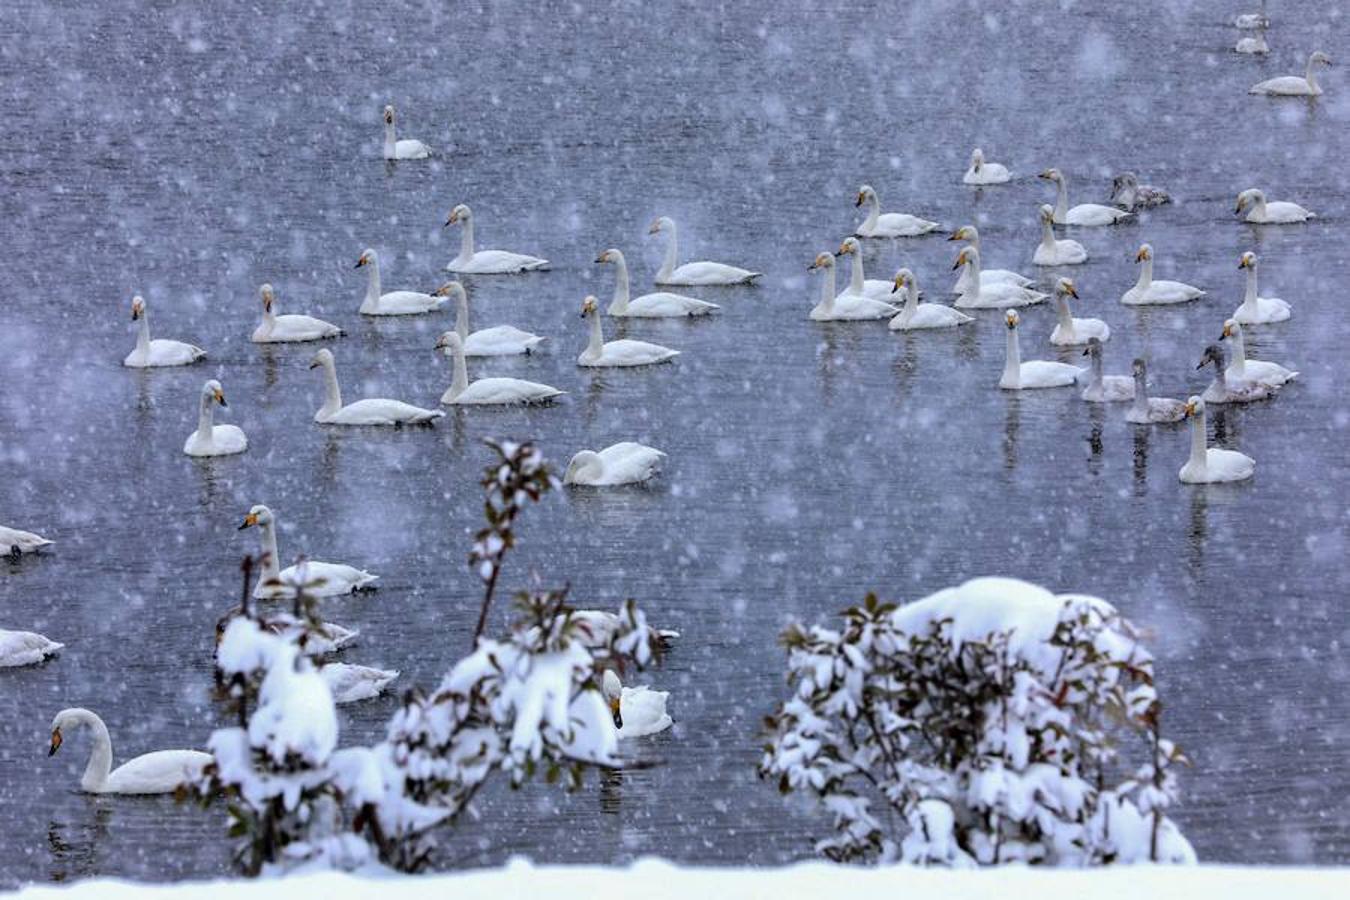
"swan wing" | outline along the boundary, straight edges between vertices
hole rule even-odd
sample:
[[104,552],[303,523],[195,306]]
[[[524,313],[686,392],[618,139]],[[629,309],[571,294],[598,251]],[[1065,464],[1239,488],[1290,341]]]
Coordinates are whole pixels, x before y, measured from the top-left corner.
[[255,332],[254,342],[301,342],[342,335],[342,329],[335,325],[324,320],[302,314],[287,314],[276,317],[271,331],[261,340]]
[[669,693],[664,691],[656,691],[646,687],[629,688],[624,687],[620,699],[620,714],[624,725],[619,731],[619,738],[635,738],[653,735],[669,728],[673,723],[666,710]]
[[1052,361],[1034,360],[1021,363],[1020,372],[1020,381],[1023,388],[1066,386],[1074,383],[1086,370],[1068,364]]
[[446,266],[450,271],[468,274],[508,274],[545,269],[549,266],[548,260],[528,255],[500,250],[484,250],[476,252],[469,260],[454,259]]
[[1216,448],[1208,448],[1206,455],[1206,468],[1211,481],[1238,481],[1250,478],[1254,473],[1256,463],[1254,459],[1240,452]]
[[1131,218],[1133,213],[1104,205],[1088,203],[1075,206],[1066,213],[1065,224],[1083,226],[1101,226],[1113,224]]
[[400,673],[396,671],[343,663],[329,663],[319,668],[319,673],[331,692],[335,703],[341,704],[376,698]]
[[475,380],[452,403],[460,405],[502,405],[539,402],[559,396],[564,392],[551,386],[520,379],[501,377],[492,377]]
[[684,264],[678,267],[667,278],[656,282],[662,284],[695,286],[700,285],[725,285],[749,283],[763,274],[738,267],[711,261],[697,261]]
[[395,159],[426,159],[430,154],[430,148],[418,139],[400,139],[395,142]]
[[679,294],[667,292],[654,292],[637,297],[629,302],[627,315],[631,317],[673,317],[703,315],[709,314],[721,308],[716,304]]
[[40,634],[29,632],[0,630],[0,668],[32,665],[41,662],[47,657],[55,654],[63,648],[63,644],[53,641]]
[[444,416],[444,411],[423,409],[400,401],[378,398],[357,401],[338,410],[328,421],[333,424],[354,425],[378,425],[419,424]]
[[148,794],[173,792],[179,785],[198,779],[204,766],[214,760],[210,754],[189,750],[165,750],[148,753],[129,760],[110,774],[105,792],[124,794]]

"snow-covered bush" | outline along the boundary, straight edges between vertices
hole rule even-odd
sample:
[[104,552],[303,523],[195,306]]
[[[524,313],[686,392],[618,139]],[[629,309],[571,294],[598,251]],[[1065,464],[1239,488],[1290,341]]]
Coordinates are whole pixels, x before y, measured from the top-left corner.
[[835,861],[872,859],[950,866],[993,865],[1014,862],[1077,866],[1147,861],[1194,862],[1194,851],[1166,812],[1178,793],[1172,766],[1186,759],[1159,731],[1160,703],[1154,687],[1152,656],[1141,646],[1137,630],[1104,600],[1080,595],[1056,595],[1024,581],[982,577],[901,607],[871,597],[844,612],[841,629],[792,625],[781,637],[788,651],[791,695],[766,722],[771,735],[760,764],[761,777],[776,780],[782,792],[807,791],[831,817],[835,834],[816,843],[817,850]]

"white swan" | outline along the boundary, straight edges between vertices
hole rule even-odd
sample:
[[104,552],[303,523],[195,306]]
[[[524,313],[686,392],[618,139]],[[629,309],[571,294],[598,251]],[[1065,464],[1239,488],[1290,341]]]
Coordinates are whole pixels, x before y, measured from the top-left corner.
[[979,250],[972,244],[961,248],[952,269],[964,268],[969,275],[967,289],[954,301],[957,308],[1003,308],[1033,305],[1045,301],[1048,295],[1009,281],[985,282],[983,275]]
[[239,526],[240,531],[257,526],[260,530],[261,558],[261,573],[253,594],[256,599],[286,599],[292,597],[297,585],[303,586],[308,595],[318,597],[340,596],[371,587],[378,577],[366,571],[347,565],[308,560],[280,569],[277,545],[275,516],[266,505],[254,505]]
[[319,665],[318,673],[328,687],[333,696],[333,703],[343,704],[361,701],[378,697],[392,681],[401,674],[395,670],[386,670],[358,665],[336,662]]
[[1113,179],[1111,203],[1130,211],[1142,208],[1148,208],[1170,203],[1172,198],[1166,190],[1149,185],[1141,185],[1135,172],[1126,171]]
[[1277,389],[1252,379],[1238,380],[1229,377],[1225,354],[1221,347],[1216,344],[1206,348],[1196,368],[1201,369],[1209,363],[1215,367],[1215,378],[1201,396],[1207,403],[1244,403],[1258,401],[1273,397],[1277,393]]
[[1134,400],[1125,416],[1126,421],[1135,424],[1152,424],[1177,422],[1186,417],[1185,403],[1177,399],[1148,397],[1147,392],[1147,373],[1146,364],[1143,358],[1136,358],[1133,362],[1132,372],[1134,380]]
[[212,378],[204,384],[200,394],[198,427],[186,440],[183,451],[186,455],[198,457],[222,456],[241,453],[247,450],[248,442],[245,434],[237,425],[213,425],[213,409],[216,404],[228,408],[220,383]]
[[457,281],[450,281],[438,288],[434,295],[445,297],[454,296],[456,300],[456,317],[454,331],[458,334],[465,357],[485,357],[529,354],[544,341],[544,337],[507,325],[494,326],[470,332],[467,292],[463,284]]
[[[596,649],[608,646],[611,639],[621,626],[620,616],[613,612],[591,609],[577,609],[570,613],[569,618],[580,626],[584,633],[583,638],[586,646]],[[655,629],[658,640],[662,645],[667,645],[680,638],[680,632],[672,629]]]
[[1057,315],[1057,323],[1050,337],[1050,344],[1057,346],[1079,346],[1090,343],[1094,339],[1104,342],[1110,338],[1110,328],[1103,320],[1095,318],[1077,318],[1072,316],[1067,297],[1079,298],[1076,287],[1071,279],[1061,277],[1057,281],[1055,291],[1055,303]]
[[881,213],[879,199],[873,187],[865,184],[859,188],[854,207],[862,207],[865,203],[869,204],[869,210],[863,222],[857,226],[854,233],[858,236],[876,238],[913,237],[933,232],[940,227],[939,223],[904,213]]
[[606,670],[603,677],[603,691],[610,708],[620,738],[638,738],[656,734],[669,728],[673,723],[665,708],[670,694],[664,691],[656,691],[644,686],[633,688],[623,686],[614,670]]
[[112,750],[109,732],[101,718],[87,709],[69,708],[57,713],[52,722],[49,756],[54,755],[62,745],[65,733],[86,725],[93,735],[93,746],[89,761],[79,783],[84,792],[98,794],[152,794],[173,793],[179,786],[199,780],[204,767],[214,759],[210,754],[192,750],[165,750],[139,755],[112,771]]
[[1320,96],[1323,92],[1316,78],[1316,68],[1320,65],[1330,66],[1333,62],[1323,51],[1315,51],[1309,56],[1304,76],[1282,76],[1260,82],[1249,89],[1249,94],[1276,96]]
[[1103,375],[1103,343],[1096,337],[1091,337],[1083,354],[1090,357],[1090,369],[1088,383],[1080,395],[1083,400],[1096,403],[1117,402],[1134,399],[1136,392],[1136,384],[1134,376]]
[[1285,201],[1268,201],[1261,190],[1253,188],[1242,191],[1238,196],[1234,212],[1240,215],[1248,206],[1252,207],[1242,219],[1246,222],[1256,224],[1296,224],[1305,222],[1316,215],[1296,203]]
[[466,359],[461,339],[456,331],[446,331],[438,339],[434,348],[443,351],[452,361],[453,369],[452,384],[442,395],[440,402],[446,405],[513,405],[543,403],[566,393],[551,386],[521,379],[505,377],[490,377],[468,382]]
[[133,321],[140,321],[136,346],[124,359],[123,366],[139,368],[183,366],[194,363],[206,357],[206,351],[194,345],[170,339],[151,339],[148,322],[148,311],[144,298],[139,295],[133,297],[131,308]]
[[53,545],[53,541],[34,533],[4,526],[0,526],[0,552],[15,556],[25,553],[36,553],[43,548]]
[[270,284],[263,284],[260,290],[263,306],[263,320],[250,337],[253,343],[272,343],[305,342],[340,336],[345,332],[339,327],[326,321],[306,315],[294,314],[276,315],[274,310],[275,302],[274,290]]
[[1262,0],[1261,5],[1261,12],[1253,13],[1240,14],[1235,17],[1234,24],[1236,28],[1246,30],[1264,30],[1270,26],[1270,21],[1266,15],[1264,10],[1265,2]]
[[654,284],[684,286],[750,284],[763,273],[715,262],[699,261],[678,265],[678,234],[676,225],[671,218],[663,216],[656,219],[648,229],[648,234],[666,233],[667,237],[663,261],[654,279]]
[[934,303],[919,304],[919,291],[916,276],[907,268],[902,268],[895,274],[894,291],[906,290],[905,299],[900,312],[891,319],[888,326],[892,330],[913,330],[941,328],[958,326],[975,321],[972,317],[950,307]]
[[1189,458],[1179,473],[1179,480],[1184,483],[1216,483],[1240,481],[1252,477],[1256,461],[1240,452],[1208,447],[1205,401],[1201,397],[1191,396],[1185,406],[1185,414],[1192,419],[1192,438]]
[[1047,388],[1071,385],[1084,373],[1084,369],[1064,363],[1041,360],[1022,362],[1017,331],[1020,318],[1016,310],[1010,309],[1004,314],[1007,330],[1005,366],[999,384],[1000,388],[1008,390]]
[[1053,218],[1053,208],[1043,204],[1038,211],[1042,225],[1042,238],[1034,253],[1033,260],[1034,264],[1042,266],[1051,266],[1074,265],[1084,263],[1089,256],[1081,243],[1070,239],[1056,239],[1052,226]]
[[387,160],[415,160],[428,158],[430,152],[429,148],[419,140],[411,139],[396,140],[396,116],[394,106],[386,105],[383,112],[384,126],[383,158]]
[[599,451],[583,450],[576,453],[570,460],[562,481],[567,485],[610,486],[644,483],[655,476],[666,457],[664,452],[639,443],[626,441],[614,444]]
[[1246,281],[1243,301],[1231,317],[1242,325],[1268,324],[1284,321],[1291,317],[1291,305],[1279,298],[1258,297],[1258,259],[1255,253],[1247,251],[1240,257],[1239,268],[1247,270]]
[[851,256],[850,280],[843,293],[865,296],[877,300],[888,301],[893,289],[892,281],[865,278],[861,245],[857,238],[851,236],[844,239],[835,256]]
[[668,362],[678,356],[681,352],[663,346],[638,340],[624,339],[605,342],[596,297],[588,296],[582,301],[581,316],[590,319],[590,336],[588,344],[578,358],[578,365],[584,367],[634,367]]
[[370,316],[392,316],[421,314],[438,310],[446,301],[445,297],[419,292],[403,290],[382,293],[379,260],[376,250],[367,248],[361,255],[354,268],[369,267],[369,273],[367,291],[359,309],[359,313]]
[[630,279],[625,257],[618,249],[611,248],[600,253],[595,260],[597,264],[613,264],[616,268],[615,290],[612,301],[607,311],[610,316],[619,317],[666,318],[707,315],[719,309],[719,305],[680,294],[662,291],[645,294],[630,300]]
[[31,632],[0,630],[0,668],[28,666],[40,663],[49,657],[56,655],[65,645],[52,641],[43,635]]
[[1246,36],[1239,38],[1234,48],[1235,53],[1250,55],[1263,55],[1269,52],[1269,48],[1264,36],[1264,32],[1259,32],[1253,36]]
[[475,251],[473,213],[467,204],[459,204],[450,212],[444,227],[457,224],[462,228],[460,253],[446,265],[446,270],[464,274],[510,274],[548,269],[549,260],[524,254],[501,250],[489,250]]
[[[1033,281],[1016,272],[1004,269],[980,269],[980,280],[982,285],[991,285],[997,283],[1010,283],[1022,287],[1029,287]],[[959,228],[949,236],[948,241],[965,240],[982,253],[982,246],[978,229],[973,225],[966,225]],[[960,294],[968,291],[971,283],[970,266],[963,267],[950,293]]]
[[1130,212],[1112,207],[1094,203],[1080,204],[1070,208],[1068,204],[1066,179],[1062,172],[1056,168],[1051,168],[1039,173],[1038,177],[1055,182],[1057,194],[1056,201],[1053,211],[1053,220],[1054,224],[1082,226],[1101,226],[1112,225],[1133,217]]
[[845,292],[835,295],[835,257],[829,253],[819,253],[807,271],[823,271],[819,302],[810,310],[809,319],[816,321],[852,321],[888,318],[898,312],[891,304],[859,294]]
[[1143,243],[1135,255],[1136,263],[1142,264],[1137,283],[1122,295],[1121,303],[1127,305],[1163,305],[1187,302],[1205,296],[1205,291],[1185,283],[1174,281],[1153,279],[1153,248],[1149,243]]
[[1002,164],[985,162],[981,148],[976,148],[972,151],[970,165],[963,177],[963,183],[970,185],[991,185],[1007,183],[1010,179],[1009,170]]
[[1279,387],[1296,378],[1299,373],[1276,363],[1266,361],[1247,359],[1243,331],[1241,325],[1234,319],[1225,320],[1220,339],[1230,341],[1233,347],[1233,361],[1225,373],[1229,380],[1239,382],[1255,381],[1270,387]]
[[420,408],[400,401],[380,398],[363,399],[344,406],[336,373],[335,359],[330,350],[324,348],[317,353],[309,365],[309,369],[322,368],[325,388],[325,400],[313,419],[321,424],[396,426],[406,424],[423,424],[444,416],[444,411]]

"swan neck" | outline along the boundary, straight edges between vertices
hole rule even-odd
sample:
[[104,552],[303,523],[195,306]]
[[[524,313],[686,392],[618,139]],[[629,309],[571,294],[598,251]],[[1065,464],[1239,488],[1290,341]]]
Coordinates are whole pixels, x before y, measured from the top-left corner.
[[330,415],[337,412],[342,406],[341,395],[334,362],[328,361],[322,367],[325,386],[325,402],[320,412]]
[[1063,222],[1066,220],[1068,210],[1066,181],[1062,178],[1056,182],[1057,196],[1054,217],[1057,221]]
[[1137,414],[1147,414],[1148,408],[1146,381],[1145,373],[1137,372],[1133,375],[1135,389],[1134,394],[1133,407]]
[[850,289],[852,293],[860,295],[864,294],[865,288],[865,279],[863,263],[861,256],[861,249],[851,254],[851,266]]
[[590,316],[590,337],[586,351],[587,355],[592,358],[598,358],[603,354],[604,338],[598,310]]
[[971,282],[977,293],[982,279],[982,267],[978,249],[974,249],[972,244],[973,253],[969,254],[967,259],[966,270]]
[[456,398],[468,388],[468,382],[466,358],[464,349],[462,345],[453,349],[452,356],[453,374],[450,391],[452,396]]
[[1046,220],[1042,220],[1042,246],[1049,250],[1054,250],[1056,240],[1051,221]]
[[1243,304],[1246,305],[1256,306],[1258,297],[1257,290],[1257,271],[1256,264],[1252,264],[1247,270],[1246,281]]
[[1320,89],[1317,81],[1315,64],[1314,59],[1310,57],[1306,66],[1305,75],[1306,80],[1311,91],[1315,93]]
[[1059,326],[1067,330],[1073,329],[1073,319],[1070,308],[1066,299],[1062,293],[1056,292],[1055,299],[1057,318],[1057,322]]
[[372,253],[372,260],[367,264],[369,269],[368,278],[368,284],[364,306],[372,311],[378,308],[381,294],[381,279],[378,259],[374,258]]
[[148,310],[143,308],[139,319],[139,323],[136,348],[138,352],[144,353],[148,353],[151,341],[148,320]]
[[834,304],[836,283],[834,266],[825,266],[821,283],[821,305],[825,312],[832,313]]
[[1091,385],[1100,386],[1103,384],[1104,377],[1103,373],[1104,365],[1102,354],[1092,354],[1090,361],[1091,369]]
[[678,240],[675,224],[671,223],[668,228],[663,228],[668,234],[664,256],[662,265],[658,274],[658,280],[664,280],[672,274],[677,264]]
[[112,751],[110,735],[104,722],[94,713],[84,710],[79,718],[80,722],[88,726],[92,734],[92,750],[84,774],[81,780],[81,785],[86,791],[95,792],[106,786],[112,769]]
[[912,278],[910,278],[906,287],[905,311],[912,314],[917,310],[918,304],[918,289],[916,281]]
[[1016,328],[1007,328],[1006,349],[1006,358],[1004,374],[1004,381],[1015,384],[1020,382],[1020,345]]
[[462,342],[467,341],[470,332],[468,304],[466,296],[462,294],[457,298],[457,305],[455,325],[455,331]]
[[1239,332],[1235,331],[1229,339],[1231,341],[1233,349],[1233,358],[1232,367],[1235,373],[1240,376],[1245,372],[1246,357],[1244,336]]
[[1207,455],[1207,435],[1206,412],[1202,411],[1193,417],[1190,462],[1193,466],[1205,466]]
[[261,566],[261,581],[265,582],[279,577],[280,571],[278,547],[275,530],[275,522],[269,522],[260,526],[260,542],[262,555]]
[[880,210],[879,198],[874,194],[868,199],[868,212],[860,230],[869,231],[873,230],[877,225],[879,220]]
[[209,440],[213,434],[213,418],[214,396],[208,393],[203,393],[200,402],[198,432],[199,437],[203,440]]
[[474,246],[473,217],[471,216],[462,221],[461,246],[459,261],[462,263],[466,263],[472,259],[475,254]]
[[1142,261],[1139,278],[1137,282],[1137,288],[1142,290],[1147,288],[1151,285],[1153,278],[1153,258],[1150,256]]
[[395,126],[393,122],[386,122],[384,128],[384,154],[386,158],[393,158],[396,154],[396,145]]
[[620,256],[615,259],[616,274],[615,287],[611,309],[611,313],[618,314],[623,314],[627,312],[630,298],[630,280],[625,258]]

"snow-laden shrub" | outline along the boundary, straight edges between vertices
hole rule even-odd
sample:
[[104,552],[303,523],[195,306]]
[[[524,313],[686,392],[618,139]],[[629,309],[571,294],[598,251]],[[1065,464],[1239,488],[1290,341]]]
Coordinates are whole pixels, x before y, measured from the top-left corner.
[[1137,630],[1104,600],[1080,595],[1059,595],[1015,579],[979,578],[900,607],[869,596],[863,605],[845,610],[841,628],[790,626],[781,637],[789,656],[790,697],[765,721],[771,735],[760,764],[760,776],[776,780],[782,793],[807,792],[831,816],[834,834],[817,842],[817,850],[834,860],[877,860],[960,867],[1018,862],[1073,866],[1149,861],[1194,862],[1194,851],[1165,812],[1178,795],[1172,767],[1186,758],[1159,732],[1160,703],[1154,687],[1152,656],[1141,646]]

